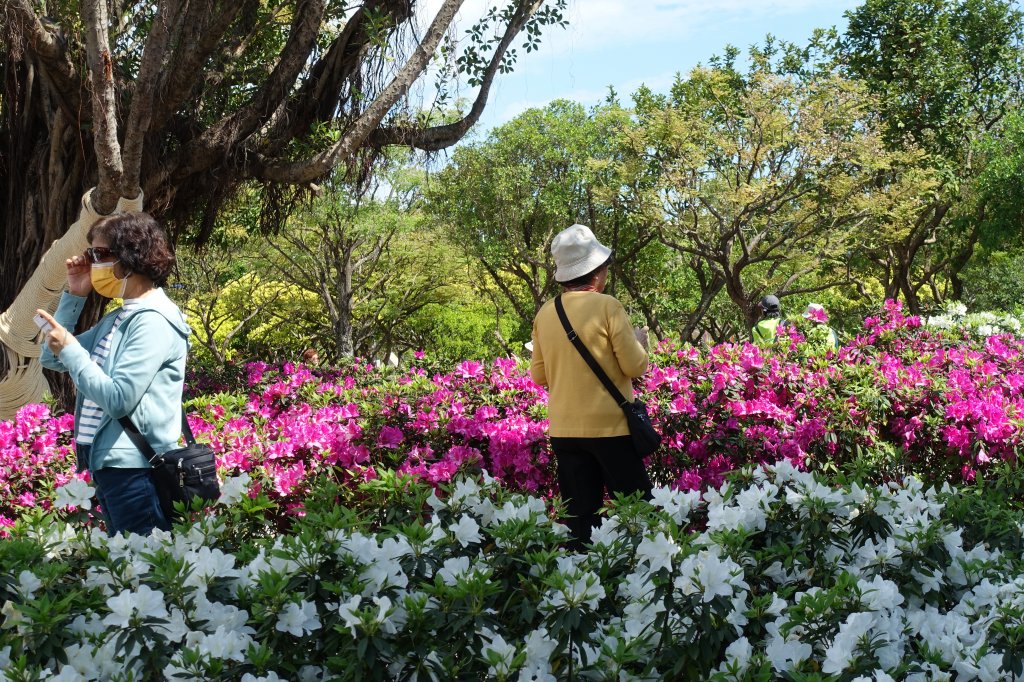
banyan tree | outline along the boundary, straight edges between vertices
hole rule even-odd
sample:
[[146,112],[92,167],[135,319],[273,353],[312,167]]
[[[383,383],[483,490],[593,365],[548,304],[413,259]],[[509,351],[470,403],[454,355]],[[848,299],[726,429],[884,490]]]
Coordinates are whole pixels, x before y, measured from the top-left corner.
[[[201,244],[212,234],[219,211],[244,187],[256,187],[265,228],[293,201],[339,167],[359,175],[376,153],[393,144],[436,151],[457,143],[481,116],[494,78],[512,67],[519,49],[536,49],[544,26],[562,25],[566,0],[511,0],[468,16],[462,0],[195,0],[0,0],[0,193],[4,200],[0,239],[0,418],[10,418],[20,405],[41,399],[48,386],[37,363],[36,329],[31,320],[35,308],[54,309],[64,282],[64,258],[85,248],[85,233],[75,225],[83,209],[104,215],[117,210],[119,200],[143,198],[146,209],[168,225],[173,239]],[[88,208],[82,209],[82,196],[92,188]]]

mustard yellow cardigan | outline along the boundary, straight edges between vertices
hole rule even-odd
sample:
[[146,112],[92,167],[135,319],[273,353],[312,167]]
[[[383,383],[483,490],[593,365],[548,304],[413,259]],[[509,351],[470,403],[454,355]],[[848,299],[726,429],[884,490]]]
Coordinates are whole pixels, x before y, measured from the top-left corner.
[[[623,412],[568,339],[551,299],[542,307],[534,320],[532,336],[533,350],[530,372],[534,382],[549,387],[549,435],[555,437],[607,437],[629,435],[629,430]],[[626,398],[633,401],[634,396],[630,378],[642,376],[648,365],[648,355],[636,338],[628,315],[619,301],[613,297],[598,292],[563,292],[562,301],[570,323],[591,353]]]

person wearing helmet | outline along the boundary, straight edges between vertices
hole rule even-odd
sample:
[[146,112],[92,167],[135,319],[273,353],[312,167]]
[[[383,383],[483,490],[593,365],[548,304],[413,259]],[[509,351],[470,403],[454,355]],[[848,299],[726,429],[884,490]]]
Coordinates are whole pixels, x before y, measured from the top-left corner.
[[758,304],[761,312],[761,318],[752,329],[752,339],[758,345],[767,345],[775,340],[781,319],[781,308],[779,299],[774,295],[765,295]]

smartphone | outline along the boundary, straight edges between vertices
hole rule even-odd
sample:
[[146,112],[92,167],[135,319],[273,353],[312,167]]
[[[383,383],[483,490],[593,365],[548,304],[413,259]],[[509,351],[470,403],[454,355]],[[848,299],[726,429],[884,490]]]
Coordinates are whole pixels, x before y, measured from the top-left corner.
[[39,327],[43,334],[48,333],[53,327],[53,325],[40,315],[36,314],[33,319],[36,325]]

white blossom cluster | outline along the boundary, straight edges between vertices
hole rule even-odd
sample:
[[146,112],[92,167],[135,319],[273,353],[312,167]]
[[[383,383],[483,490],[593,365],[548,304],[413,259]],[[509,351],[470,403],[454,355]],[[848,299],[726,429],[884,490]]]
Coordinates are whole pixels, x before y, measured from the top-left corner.
[[[955,491],[926,489],[915,479],[879,487],[834,487],[784,463],[756,470],[746,487],[728,485],[703,494],[656,488],[651,500],[614,508],[594,532],[592,549],[584,555],[560,549],[567,534],[541,499],[505,492],[494,481],[462,479],[443,495],[431,495],[419,522],[399,526],[299,527],[295,533],[235,543],[227,517],[212,517],[184,532],[112,538],[51,523],[38,531],[43,562],[0,575],[0,680],[7,681],[27,651],[61,650],[17,673],[61,680],[204,679],[213,669],[236,680],[306,680],[353,679],[374,668],[390,679],[435,680],[462,678],[532,681],[565,679],[569,667],[582,679],[659,680],[697,669],[703,679],[779,678],[812,672],[859,680],[1000,680],[1012,677],[1013,643],[1024,637],[1024,562],[1020,554],[965,540],[965,531],[947,521],[944,499]],[[43,630],[40,603],[71,597],[66,627]]]
[[926,317],[924,321],[925,325],[932,328],[942,330],[963,330],[974,336],[987,337],[1002,334],[1020,334],[1024,327],[1024,323],[1020,317],[1009,313],[998,313],[985,311],[973,313],[968,313],[966,306],[958,301],[948,304],[945,311],[939,314]]

